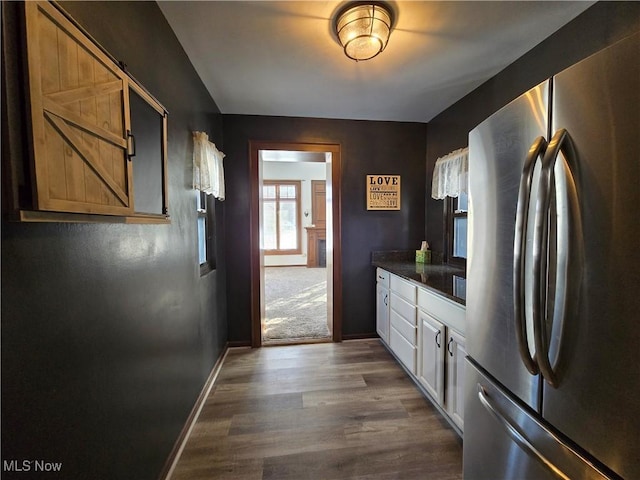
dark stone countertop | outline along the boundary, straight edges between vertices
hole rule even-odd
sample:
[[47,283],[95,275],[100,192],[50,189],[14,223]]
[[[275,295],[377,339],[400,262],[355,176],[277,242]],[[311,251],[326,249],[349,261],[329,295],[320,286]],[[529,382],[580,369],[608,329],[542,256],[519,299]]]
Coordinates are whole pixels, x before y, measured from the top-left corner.
[[384,251],[382,252],[372,252],[372,266],[378,267],[415,283],[462,305],[466,305],[466,273],[464,269],[454,267],[444,264],[423,264],[415,262],[415,252],[397,251]]

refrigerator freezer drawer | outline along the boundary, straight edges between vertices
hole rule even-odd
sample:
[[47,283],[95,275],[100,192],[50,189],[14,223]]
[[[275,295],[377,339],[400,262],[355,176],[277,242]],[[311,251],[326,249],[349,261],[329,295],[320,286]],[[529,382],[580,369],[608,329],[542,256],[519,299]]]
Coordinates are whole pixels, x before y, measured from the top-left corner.
[[528,410],[523,409],[516,401],[491,379],[480,371],[473,362],[467,358],[465,397],[465,430],[463,466],[465,479],[471,480],[490,479],[537,480],[566,479],[597,480],[618,478],[606,472],[585,454],[569,444],[557,434],[541,422]]

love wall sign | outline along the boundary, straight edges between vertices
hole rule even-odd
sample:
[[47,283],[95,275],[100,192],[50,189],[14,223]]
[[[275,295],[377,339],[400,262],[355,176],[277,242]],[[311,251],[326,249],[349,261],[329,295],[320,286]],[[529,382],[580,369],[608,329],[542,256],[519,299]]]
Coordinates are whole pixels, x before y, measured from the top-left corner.
[[400,210],[401,204],[401,183],[399,175],[367,175],[367,210]]

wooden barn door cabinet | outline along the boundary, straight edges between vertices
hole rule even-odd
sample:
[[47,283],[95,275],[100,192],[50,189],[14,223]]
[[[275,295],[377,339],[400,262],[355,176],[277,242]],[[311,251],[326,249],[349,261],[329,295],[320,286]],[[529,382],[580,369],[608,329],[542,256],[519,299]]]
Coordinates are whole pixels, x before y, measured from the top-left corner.
[[113,59],[54,4],[47,2],[24,2],[27,79],[27,150],[29,154],[30,204],[13,206],[19,221],[97,221],[91,215],[104,216],[103,221],[168,222],[166,150],[167,111],[121,68]]

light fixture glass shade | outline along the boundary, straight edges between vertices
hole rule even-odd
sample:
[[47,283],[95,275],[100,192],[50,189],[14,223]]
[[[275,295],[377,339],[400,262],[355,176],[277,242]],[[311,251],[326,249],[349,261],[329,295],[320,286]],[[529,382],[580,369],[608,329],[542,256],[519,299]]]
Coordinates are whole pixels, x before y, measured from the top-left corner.
[[392,22],[390,11],[381,4],[359,4],[347,9],[338,15],[336,22],[336,30],[338,38],[344,49],[345,54],[356,61],[367,60],[373,58],[385,49],[389,39]]

